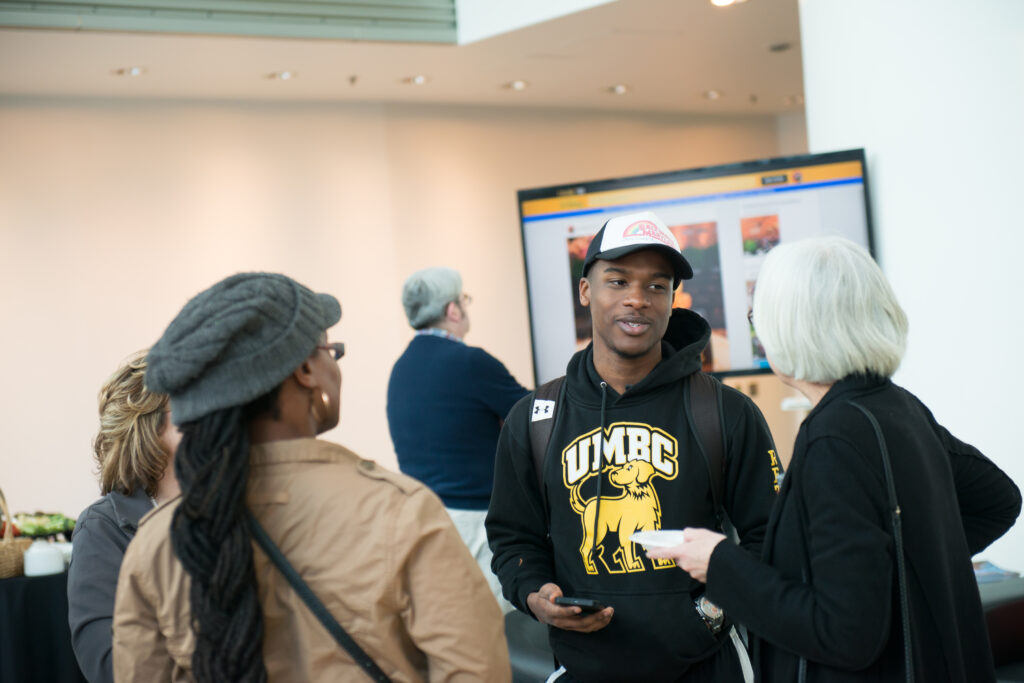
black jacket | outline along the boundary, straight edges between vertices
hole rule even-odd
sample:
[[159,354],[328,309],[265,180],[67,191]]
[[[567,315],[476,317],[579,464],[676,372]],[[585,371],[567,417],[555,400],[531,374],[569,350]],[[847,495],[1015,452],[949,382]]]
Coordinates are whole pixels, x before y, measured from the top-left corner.
[[91,505],[79,516],[73,535],[73,550],[68,572],[68,616],[74,653],[85,677],[92,683],[113,682],[111,650],[112,646],[112,620],[119,569],[129,542],[135,535],[139,519],[153,508],[153,501],[139,486],[130,497],[114,490]]
[[[693,600],[704,588],[669,561],[656,567],[628,537],[639,528],[680,529],[687,526],[713,527],[716,523],[706,462],[697,447],[683,410],[683,378],[700,369],[700,355],[711,333],[705,320],[690,311],[675,311],[663,347],[663,360],[649,375],[620,395],[602,383],[594,368],[591,346],[574,355],[567,368],[566,399],[559,407],[544,470],[545,497],[540,496],[532,460],[529,433],[533,394],[513,406],[501,434],[497,451],[495,483],[486,524],[493,557],[492,566],[507,598],[527,614],[526,597],[547,582],[557,583],[567,596],[593,598],[616,609],[609,626],[588,635],[554,628],[548,631],[555,655],[574,678],[589,681],[675,681],[683,677],[688,666],[716,652],[726,634],[715,637],[697,614]],[[724,387],[723,406],[727,455],[724,506],[745,547],[757,552],[775,495],[774,446],[760,411],[743,394]],[[601,525],[594,525],[595,476],[592,455],[600,437],[603,390],[606,404],[604,419],[611,461],[602,481]],[[596,529],[602,538],[589,563],[581,551],[585,528],[590,534]]]
[[708,596],[755,633],[752,655],[761,681],[797,681],[800,656],[808,660],[806,681],[903,681],[904,658],[890,511],[878,440],[867,418],[847,402],[853,398],[875,415],[885,438],[902,515],[916,681],[994,681],[992,660],[971,558],[1011,527],[1021,508],[1020,492],[1009,478],[978,451],[949,434],[915,396],[885,379],[855,376],[836,383],[803,422],[764,544],[762,564],[720,543],[712,555],[708,575]]

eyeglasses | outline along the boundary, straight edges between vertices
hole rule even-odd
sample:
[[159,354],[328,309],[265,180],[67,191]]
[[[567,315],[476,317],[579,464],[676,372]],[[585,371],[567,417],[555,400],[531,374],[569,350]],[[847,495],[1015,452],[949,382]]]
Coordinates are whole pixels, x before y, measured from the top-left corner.
[[466,293],[462,293],[459,300],[463,305],[467,305],[472,304],[473,299],[470,295]]
[[317,349],[322,349],[328,351],[332,356],[334,360],[339,360],[345,355],[345,346],[343,342],[335,342],[323,345],[317,345]]

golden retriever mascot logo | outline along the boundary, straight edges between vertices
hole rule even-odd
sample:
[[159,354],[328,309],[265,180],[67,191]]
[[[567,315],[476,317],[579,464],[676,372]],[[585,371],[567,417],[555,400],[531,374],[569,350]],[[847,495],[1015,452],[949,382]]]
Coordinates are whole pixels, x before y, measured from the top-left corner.
[[[630,536],[636,531],[661,529],[661,506],[651,479],[662,475],[648,462],[638,460],[610,469],[608,480],[614,485],[622,489],[621,495],[601,496],[599,508],[597,496],[584,501],[579,490],[587,476],[570,487],[570,503],[574,511],[581,516],[583,539],[579,549],[587,574],[598,574],[595,559],[600,560],[608,572],[616,573],[644,571],[645,567]],[[611,556],[615,566],[609,566],[603,555],[606,536],[616,533],[619,547]],[[676,566],[673,560],[652,560],[656,569]],[[600,508],[600,519],[594,521]]]
[[[672,434],[660,428],[637,422],[615,422],[605,428],[596,428],[576,437],[561,453],[563,482],[569,493],[569,502],[574,512],[579,514],[583,531],[580,552],[587,574],[598,574],[597,560],[611,573],[645,572],[645,565],[630,537],[635,531],[661,529],[661,506],[653,482],[657,479],[674,480],[678,473],[678,442]],[[585,499],[580,491],[586,481],[606,474],[610,485],[621,489],[621,493]],[[652,562],[655,569],[676,566],[672,560],[657,560]],[[608,541],[617,537],[618,548],[613,551]],[[605,559],[606,547],[611,557],[610,561]]]

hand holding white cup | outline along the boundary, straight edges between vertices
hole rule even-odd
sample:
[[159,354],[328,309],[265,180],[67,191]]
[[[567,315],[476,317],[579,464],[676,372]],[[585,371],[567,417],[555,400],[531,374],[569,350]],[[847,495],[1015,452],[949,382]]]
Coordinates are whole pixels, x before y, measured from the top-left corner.
[[683,531],[683,540],[680,544],[669,547],[651,547],[646,550],[647,557],[654,559],[673,559],[679,567],[691,575],[696,580],[706,584],[709,560],[714,548],[722,541],[726,539],[724,535],[707,529],[687,527]]

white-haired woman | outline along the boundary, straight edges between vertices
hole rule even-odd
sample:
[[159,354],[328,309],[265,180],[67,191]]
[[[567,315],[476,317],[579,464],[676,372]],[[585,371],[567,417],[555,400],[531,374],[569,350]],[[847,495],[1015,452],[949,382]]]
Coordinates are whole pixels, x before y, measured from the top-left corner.
[[[671,557],[696,579],[707,582],[707,596],[753,633],[752,656],[761,681],[908,681],[908,663],[917,681],[994,681],[993,665],[971,558],[1010,528],[1020,512],[1021,496],[1013,482],[977,450],[951,435],[916,397],[890,381],[904,354],[907,320],[882,272],[864,249],[842,238],[807,239],[773,249],[763,264],[754,297],[753,320],[774,373],[815,405],[799,429],[794,454],[767,529],[760,561],[710,530],[687,529],[682,546],[649,552],[651,557]],[[883,451],[887,453],[900,514],[894,516]]]

